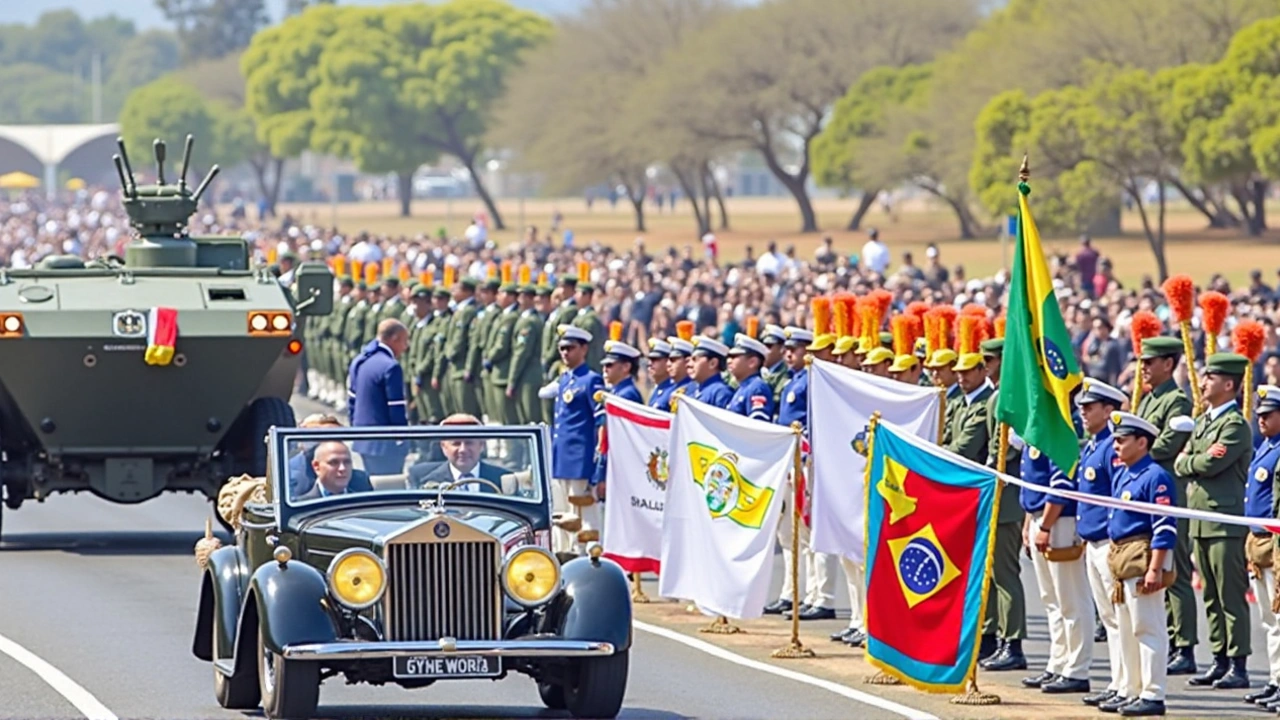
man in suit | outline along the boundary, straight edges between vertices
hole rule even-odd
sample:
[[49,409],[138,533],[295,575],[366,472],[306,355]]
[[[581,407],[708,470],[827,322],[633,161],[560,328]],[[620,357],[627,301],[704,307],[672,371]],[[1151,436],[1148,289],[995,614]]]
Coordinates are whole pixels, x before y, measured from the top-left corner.
[[[407,426],[407,404],[403,374],[398,358],[406,351],[409,343],[409,331],[399,320],[389,319],[379,323],[376,339],[368,344],[350,367],[348,404],[352,427]],[[402,472],[407,446],[403,441],[389,439],[357,440],[352,448],[363,456],[366,470],[372,474],[392,474]]]
[[[481,461],[485,441],[479,437],[458,439],[440,440],[440,447],[445,460],[441,462],[423,462],[411,466],[408,472],[408,488],[413,489],[428,489],[457,482],[456,490],[465,492],[494,493],[499,492],[485,482],[466,482],[473,479],[487,480],[500,489],[504,470],[497,466]],[[466,414],[456,414],[440,422],[441,426],[478,426],[482,424],[477,417]]]
[[290,497],[296,502],[347,494],[373,491],[368,473],[353,469],[352,455],[345,442],[334,440],[321,442],[316,448],[311,463],[314,480],[304,475],[296,476],[291,473],[289,480],[290,486]]

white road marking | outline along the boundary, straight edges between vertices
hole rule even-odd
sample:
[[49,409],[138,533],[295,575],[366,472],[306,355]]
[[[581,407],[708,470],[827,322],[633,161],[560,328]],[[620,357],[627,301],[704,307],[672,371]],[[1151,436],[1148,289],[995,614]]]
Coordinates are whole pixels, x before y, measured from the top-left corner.
[[940,720],[936,716],[877,696],[850,688],[844,685],[766,663],[749,659],[718,646],[689,636],[679,632],[633,619],[633,627],[640,630],[677,642],[731,663],[823,689],[852,700],[900,715],[911,720]]
[[110,711],[90,693],[59,670],[17,643],[0,634],[0,652],[19,662],[38,676],[89,720],[118,720],[117,716]]

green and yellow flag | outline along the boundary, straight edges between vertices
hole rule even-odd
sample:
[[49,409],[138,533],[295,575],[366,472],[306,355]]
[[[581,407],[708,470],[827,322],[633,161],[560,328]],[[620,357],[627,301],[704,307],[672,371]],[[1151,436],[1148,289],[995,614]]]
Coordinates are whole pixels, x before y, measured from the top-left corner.
[[1030,445],[1038,449],[1066,473],[1072,473],[1079,458],[1079,447],[1072,417],[1071,394],[1082,380],[1065,324],[1060,312],[1038,233],[1027,199],[1030,189],[1025,180],[1019,183],[1018,241],[1012,270],[997,410],[997,420],[1008,425]]

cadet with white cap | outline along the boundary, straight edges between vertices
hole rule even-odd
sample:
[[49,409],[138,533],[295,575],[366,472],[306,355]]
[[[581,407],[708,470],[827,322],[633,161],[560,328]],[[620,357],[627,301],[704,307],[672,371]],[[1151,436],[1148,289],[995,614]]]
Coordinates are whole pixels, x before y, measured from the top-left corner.
[[766,324],[760,336],[760,340],[767,349],[761,371],[761,376],[774,392],[774,403],[775,409],[782,398],[782,390],[792,376],[792,372],[785,359],[785,345],[787,341],[786,331],[783,327],[772,324]]
[[745,334],[739,333],[735,337],[734,347],[728,351],[730,370],[733,376],[738,382],[738,388],[731,398],[728,408],[731,412],[763,422],[772,422],[774,417],[774,391],[763,379],[760,374],[767,350],[763,343]]
[[[603,347],[602,367],[606,388],[598,399],[597,424],[603,427],[605,420],[605,411],[603,403],[603,395],[607,393],[638,404],[643,404],[644,400],[634,381],[641,352],[637,349],[619,340],[608,340]],[[605,483],[607,468],[607,452],[598,451],[596,468],[591,484],[595,489],[595,497],[601,501],[605,500],[607,489]],[[604,513],[599,513],[599,518],[602,522]]]
[[[1165,715],[1168,638],[1164,605],[1165,589],[1172,582],[1173,554],[1177,532],[1175,520],[1170,516],[1114,508],[1110,513],[1108,532],[1112,547],[1110,564],[1114,581],[1112,600],[1117,612],[1124,684],[1113,699],[1098,704],[1099,709],[1128,717]],[[1153,424],[1133,414],[1118,411],[1111,414],[1111,426],[1116,452],[1124,466],[1117,474],[1113,494],[1122,500],[1173,506],[1175,489],[1172,477],[1150,457],[1150,448],[1160,431]]]
[[[1246,542],[1246,550],[1261,623],[1265,632],[1269,669],[1267,683],[1261,691],[1244,695],[1244,700],[1262,706],[1280,702],[1280,625],[1272,608],[1276,598],[1274,558],[1274,535],[1261,526],[1252,526]],[[1280,387],[1265,385],[1256,389],[1256,419],[1262,442],[1254,451],[1250,469],[1245,501],[1245,517],[1275,518],[1273,484],[1280,475]]]
[[690,389],[693,398],[720,408],[727,408],[734,394],[722,377],[725,363],[730,350],[722,343],[706,336],[700,336],[693,339],[692,367],[691,376],[696,385]]
[[558,349],[564,370],[558,378],[555,390],[554,421],[552,428],[552,498],[556,530],[553,534],[553,552],[580,554],[585,543],[598,540],[598,508],[589,489],[589,481],[594,476],[598,429],[603,417],[598,393],[604,386],[601,376],[587,368],[586,359],[592,338],[591,333],[579,327],[562,324],[557,329],[559,334]]
[[669,412],[671,398],[676,382],[672,379],[670,357],[673,351],[671,344],[658,338],[649,338],[648,369],[650,378],[653,383],[653,389],[649,397],[648,406]]
[[[1085,542],[1085,560],[1088,582],[1098,614],[1105,632],[1112,679],[1104,690],[1081,698],[1085,704],[1096,706],[1112,699],[1126,686],[1121,659],[1121,643],[1116,609],[1111,600],[1114,581],[1107,563],[1110,547],[1108,531],[1109,508],[1096,504],[1081,502],[1076,506],[1076,531]],[[1110,425],[1111,414],[1122,407],[1127,397],[1121,390],[1091,378],[1085,378],[1075,401],[1079,407],[1084,426],[1089,438],[1082,450],[1077,476],[1079,492],[1104,497],[1112,497],[1114,477],[1123,465],[1116,455]]]

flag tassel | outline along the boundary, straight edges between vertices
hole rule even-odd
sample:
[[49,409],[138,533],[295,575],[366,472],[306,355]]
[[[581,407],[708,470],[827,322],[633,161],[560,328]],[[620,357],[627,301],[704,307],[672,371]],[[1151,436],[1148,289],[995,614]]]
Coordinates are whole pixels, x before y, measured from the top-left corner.
[[1001,703],[1001,698],[997,695],[980,691],[976,679],[976,671],[971,671],[967,684],[966,690],[964,694],[953,697],[950,701],[953,704],[983,706],[996,705]]
[[740,627],[729,622],[725,616],[718,616],[708,625],[699,629],[699,632],[715,634],[733,634],[746,633]]
[[632,575],[632,582],[633,584],[631,597],[634,603],[645,604],[650,602],[649,597],[643,592],[640,572],[634,572]]
[[801,437],[804,427],[798,422],[792,422],[791,427],[796,436],[794,455],[792,513],[792,534],[791,543],[792,547],[791,580],[793,589],[791,601],[792,606],[791,621],[791,636],[789,644],[772,652],[770,657],[782,659],[813,658],[817,655],[812,649],[804,646],[799,637],[800,582],[799,577],[800,554],[799,541],[799,526],[803,522],[802,511],[802,500],[799,482],[803,471],[801,446]]

